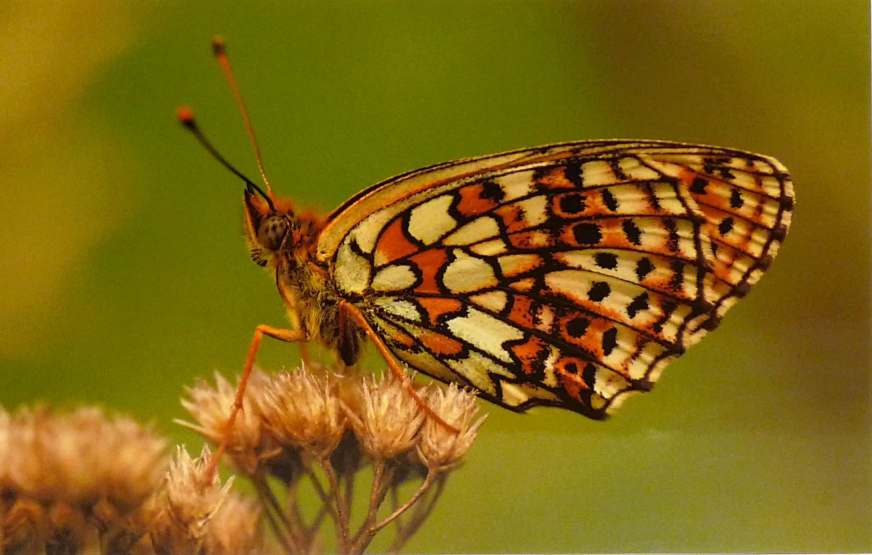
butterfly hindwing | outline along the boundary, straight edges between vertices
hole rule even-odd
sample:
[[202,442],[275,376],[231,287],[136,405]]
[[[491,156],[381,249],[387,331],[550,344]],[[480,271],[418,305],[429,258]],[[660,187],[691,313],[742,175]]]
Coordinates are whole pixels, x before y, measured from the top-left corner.
[[660,142],[599,141],[557,145],[440,165],[396,178],[370,188],[332,215],[318,242],[319,257],[331,270],[336,291],[359,308],[395,356],[413,368],[446,381],[455,381],[475,387],[488,399],[519,411],[538,404],[561,406],[600,418],[622,401],[625,393],[649,389],[665,365],[715,327],[726,310],[756,282],[771,262],[789,226],[793,196],[786,170],[774,159],[728,149]]

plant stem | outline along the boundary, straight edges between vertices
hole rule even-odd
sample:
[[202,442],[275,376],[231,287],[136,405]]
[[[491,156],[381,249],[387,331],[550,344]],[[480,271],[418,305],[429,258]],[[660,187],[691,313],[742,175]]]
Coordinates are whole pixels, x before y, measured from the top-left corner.
[[410,499],[387,517],[378,523],[369,527],[368,533],[373,535],[392,522],[413,505],[428,491],[435,481],[437,473],[433,471],[429,471],[422,483]]
[[348,553],[349,537],[349,516],[345,509],[345,503],[343,493],[339,483],[333,466],[329,458],[325,457],[319,460],[324,471],[331,489],[331,497],[334,502],[337,518],[339,552],[343,553]]
[[264,485],[267,489],[269,487],[257,480],[253,480],[254,485],[262,506],[264,507],[264,512],[271,527],[278,541],[286,553],[299,553],[301,552],[291,537],[291,530],[286,527],[287,535],[280,524],[283,520],[275,514],[277,509],[270,500],[270,496],[274,498],[271,493],[267,494],[264,490]]
[[429,497],[424,504],[419,504],[416,508],[414,513],[410,519],[402,529],[398,531],[397,535],[386,553],[397,553],[416,532],[432,512],[438,500],[441,496],[444,490],[447,479],[447,474],[440,474],[436,482],[436,488]]

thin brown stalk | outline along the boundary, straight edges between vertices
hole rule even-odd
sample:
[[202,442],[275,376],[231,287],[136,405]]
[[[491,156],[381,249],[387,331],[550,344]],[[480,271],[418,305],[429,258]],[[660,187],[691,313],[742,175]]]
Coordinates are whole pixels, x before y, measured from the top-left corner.
[[397,534],[390,547],[388,548],[387,553],[398,553],[406,543],[417,531],[426,520],[432,512],[436,504],[444,491],[447,478],[447,474],[440,474],[436,482],[436,487],[429,496],[426,502],[418,504],[413,514],[409,520]]
[[314,489],[321,501],[323,506],[327,508],[329,514],[334,523],[338,522],[338,517],[336,509],[334,505],[331,501],[331,497],[324,488],[323,484],[320,481],[311,468],[306,468],[306,473],[309,477]]
[[352,553],[357,554],[362,553],[373,539],[375,532],[370,532],[377,518],[379,509],[383,501],[391,482],[393,473],[391,467],[381,460],[373,461],[373,480],[370,492],[370,501],[366,517],[360,528],[354,537]]
[[299,482],[295,482],[288,486],[287,497],[287,506],[286,513],[288,520],[292,527],[296,531],[299,542],[305,553],[310,552],[314,537],[320,527],[320,522],[326,512],[323,502],[316,517],[317,527],[313,524],[312,526],[306,525],[305,520],[299,508],[297,501],[297,493],[299,489]]
[[428,491],[435,481],[437,473],[430,470],[421,484],[412,497],[383,520],[369,527],[367,533],[373,535],[388,525],[411,507]]
[[326,516],[329,514],[328,508],[322,504],[314,518],[312,524],[307,527],[304,533],[305,537],[307,551],[312,544],[316,535],[321,528]]
[[[264,509],[264,513],[278,541],[286,553],[297,553],[301,552],[297,546],[291,537],[291,531],[287,528],[287,524],[281,517],[276,515],[275,507],[270,500],[272,496],[271,492],[263,491],[265,487],[268,491],[268,486],[257,481],[254,481],[255,488],[258,496]],[[283,530],[281,522],[285,524],[285,530]]]
[[331,490],[331,496],[335,503],[337,516],[338,534],[338,543],[340,552],[345,553],[348,551],[349,541],[349,515],[345,510],[345,503],[343,494],[336,473],[330,460],[327,456],[319,461],[327,477]]
[[344,499],[345,503],[345,514],[351,515],[352,511],[352,504],[355,488],[356,472],[346,473],[345,480]]

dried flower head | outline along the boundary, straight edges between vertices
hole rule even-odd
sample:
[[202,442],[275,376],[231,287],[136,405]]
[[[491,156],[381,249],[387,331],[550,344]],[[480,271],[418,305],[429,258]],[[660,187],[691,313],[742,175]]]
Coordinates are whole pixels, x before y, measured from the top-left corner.
[[273,377],[255,400],[264,425],[280,445],[291,445],[302,449],[318,458],[328,457],[336,447],[343,436],[346,420],[337,395],[335,380],[328,374],[316,374],[305,368],[292,372],[283,372]]
[[254,555],[262,552],[261,510],[253,500],[237,495],[231,492],[214,515],[209,525],[204,541],[205,552],[211,555]]
[[211,482],[208,475],[211,453],[205,445],[200,456],[194,460],[182,446],[178,448],[166,474],[163,486],[152,507],[151,538],[156,550],[160,553],[194,553],[199,550],[206,534],[207,527],[227,496],[233,480],[232,477],[222,486],[217,475],[213,476]]
[[423,426],[417,451],[422,461],[432,470],[443,471],[451,468],[460,462],[472,445],[486,416],[476,418],[478,408],[473,394],[452,384],[446,387],[434,387],[427,392],[426,399],[431,408],[448,423],[456,427],[458,432],[451,431],[432,419],[428,419]]
[[166,442],[149,428],[123,416],[109,417],[99,408],[81,408],[69,414],[56,414],[44,408],[20,410],[11,420],[7,431],[9,444],[15,446],[7,458],[9,483],[18,492],[38,500],[63,502],[80,507],[90,507],[102,499],[108,500],[121,512],[137,507],[154,491],[163,473]]
[[391,374],[386,374],[381,377],[371,376],[360,379],[357,394],[357,401],[352,405],[346,404],[346,408],[355,433],[364,451],[370,456],[378,460],[392,459],[407,452],[415,446],[418,434],[425,417],[418,403],[404,387],[402,382]]
[[4,553],[38,553],[44,543],[49,536],[47,511],[41,504],[31,499],[21,498],[16,500],[6,509],[1,522]]
[[252,373],[243,402],[244,410],[239,412],[231,429],[227,429],[227,420],[236,395],[236,387],[218,373],[215,374],[215,387],[210,386],[206,381],[200,381],[194,386],[186,389],[187,397],[180,402],[194,419],[194,423],[178,420],[176,422],[193,430],[214,443],[227,439],[227,452],[239,470],[247,474],[254,474],[261,462],[275,453],[275,448],[265,434],[260,417],[252,400],[260,395],[269,378],[258,369]]
[[[380,531],[396,529],[391,551],[397,552],[430,515],[451,470],[456,468],[471,446],[484,419],[478,416],[474,396],[456,387],[433,384],[410,394],[406,380],[389,373],[381,376],[340,373],[327,364],[313,371],[311,366],[269,377],[256,373],[256,385],[247,390],[246,407],[229,439],[228,451],[240,468],[239,453],[248,453],[255,462],[246,472],[261,504],[258,512],[251,503],[231,497],[217,511],[197,510],[178,508],[159,511],[162,534],[150,534],[157,553],[186,553],[198,550],[202,555],[262,552],[258,529],[261,513],[284,553],[315,553],[323,544],[319,534],[328,528],[334,530],[337,553],[363,553]],[[213,389],[203,384],[191,389],[183,403],[197,422],[186,425],[216,443],[225,439],[225,422],[235,395],[232,386],[219,376]],[[194,464],[180,455],[170,471],[181,476],[177,491],[189,490],[194,480],[180,471],[182,466]],[[360,476],[369,473],[368,487],[360,488]],[[165,505],[178,496],[166,494],[158,500]],[[392,511],[384,515],[385,500],[391,499]],[[408,485],[417,483],[417,489],[407,498]],[[442,419],[428,418],[429,408]],[[168,480],[167,492],[174,491]],[[306,506],[314,501],[316,509]],[[365,514],[357,514],[363,506]]]

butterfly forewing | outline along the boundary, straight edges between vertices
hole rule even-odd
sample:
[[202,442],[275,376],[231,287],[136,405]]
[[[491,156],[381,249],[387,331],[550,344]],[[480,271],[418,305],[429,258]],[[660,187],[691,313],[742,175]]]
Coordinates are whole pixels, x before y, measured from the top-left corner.
[[722,148],[653,141],[595,141],[548,146],[438,165],[391,179],[364,191],[332,215],[319,239],[318,257],[330,270],[336,292],[357,306],[397,358],[413,368],[440,379],[473,386],[487,399],[518,411],[540,404],[562,406],[598,419],[617,406],[627,392],[649,389],[666,364],[716,326],[726,310],[754,284],[769,266],[789,226],[793,203],[792,188],[785,168],[772,158]]

